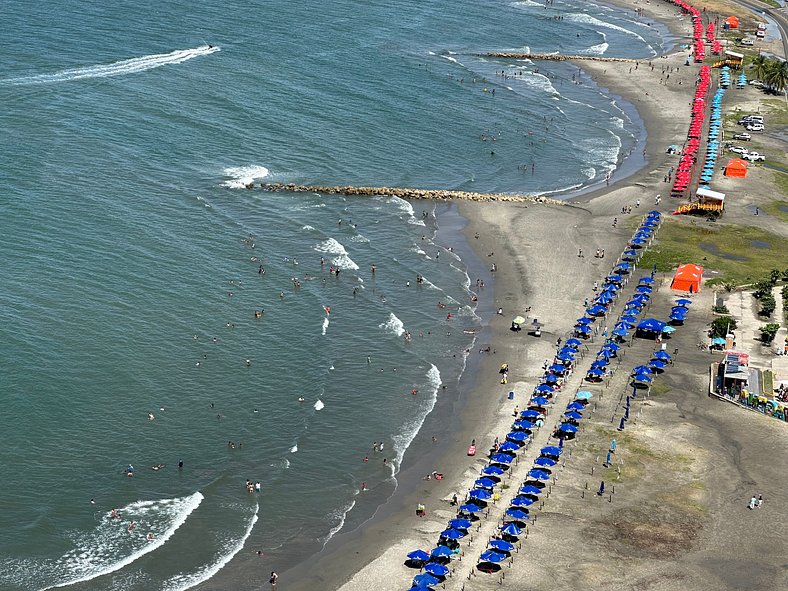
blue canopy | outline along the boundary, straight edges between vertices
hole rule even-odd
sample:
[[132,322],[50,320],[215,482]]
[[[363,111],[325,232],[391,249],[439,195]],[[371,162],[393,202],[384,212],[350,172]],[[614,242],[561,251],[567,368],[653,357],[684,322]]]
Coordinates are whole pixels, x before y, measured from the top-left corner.
[[564,416],[572,420],[581,420],[583,417],[583,415],[575,411],[569,411],[564,413]]
[[506,555],[496,551],[492,550],[488,550],[481,554],[480,557],[481,561],[493,563],[497,563],[502,561],[506,559]]
[[512,544],[504,540],[494,539],[489,542],[488,546],[496,550],[504,552],[511,552],[516,547]]
[[511,508],[506,511],[506,515],[520,521],[524,521],[529,518],[529,514],[527,511],[517,508]]
[[596,369],[602,369],[606,367],[609,363],[608,359],[606,358],[602,358],[604,359],[599,359],[594,361],[591,365],[591,368]]
[[428,560],[431,557],[428,553],[420,549],[411,552],[406,556],[411,560],[423,562]]
[[610,292],[614,293],[622,288],[621,287],[621,286],[614,284],[606,284],[603,289],[603,292]]
[[642,382],[647,383],[652,382],[652,380],[651,376],[647,374],[642,373],[640,374],[636,374],[634,377],[634,381],[637,382]]
[[573,402],[567,405],[567,410],[583,410],[585,407],[582,403],[577,401],[573,401]]
[[[534,428],[535,426],[533,422],[525,420],[518,420],[513,423],[513,428],[517,429],[530,430]],[[522,411],[525,412],[530,412],[528,411]],[[532,412],[537,412],[535,411],[529,411]]]
[[[414,577],[413,582],[414,586],[423,588],[439,584],[441,580],[429,573],[420,573]],[[452,551],[449,549],[450,553]]]
[[613,356],[613,352],[607,349],[601,349],[598,354],[597,357],[599,358],[603,358],[607,359]]
[[624,315],[619,319],[622,321],[633,323],[637,322],[637,316],[633,315]]
[[693,301],[685,298],[681,298],[676,300],[676,303],[680,305],[690,305],[692,302]]
[[571,346],[568,345],[563,347],[558,351],[559,356],[560,355],[571,355],[573,358],[577,353],[576,349]]
[[520,412],[520,417],[527,419],[536,419],[542,416],[542,413],[536,410],[529,409]]
[[461,518],[455,518],[449,521],[449,525],[451,528],[467,530],[472,526],[472,522],[469,520]]
[[636,287],[635,292],[643,294],[647,294],[652,292],[652,288],[646,285],[641,285]]
[[608,342],[603,345],[603,349],[607,349],[615,352],[621,349],[620,345],[617,344],[613,342]]
[[448,529],[441,532],[440,537],[441,538],[456,540],[460,539],[468,535],[464,532],[456,529]]
[[549,404],[549,400],[547,398],[540,396],[535,396],[537,397],[533,397],[530,401],[530,405],[531,404],[535,406],[543,406]]
[[575,331],[582,334],[586,334],[592,331],[590,327],[585,325],[580,325],[582,326],[576,326]]
[[554,373],[559,374],[565,372],[567,368],[563,365],[555,364],[549,367],[548,370]]
[[612,332],[613,335],[621,337],[625,337],[628,335],[628,331],[626,329],[622,328],[618,328],[613,331]]
[[526,485],[521,487],[519,491],[520,494],[533,495],[539,496],[542,492],[541,489],[533,485]]
[[574,361],[574,353],[560,353],[556,355],[556,359],[560,361],[569,362]]
[[548,383],[554,383],[558,381],[559,377],[553,373],[549,373],[544,376],[544,380]]
[[598,305],[590,307],[586,311],[586,313],[595,316],[601,315],[605,313],[607,309],[604,306]]
[[498,446],[498,451],[503,452],[513,452],[519,450],[521,446],[513,441],[505,441]]
[[512,499],[509,506],[516,507],[527,507],[535,503],[536,501],[529,497],[525,497],[519,496]]
[[550,393],[554,392],[555,387],[548,385],[550,384],[541,384],[537,386],[536,386],[534,390],[537,393]]
[[581,325],[588,325],[593,323],[594,319],[586,317],[582,317],[582,318],[577,319],[576,324]]
[[505,474],[505,470],[497,466],[493,465],[489,465],[484,468],[481,472],[487,475],[499,476]]
[[472,503],[468,503],[460,506],[460,512],[472,514],[482,511],[482,508]]
[[506,437],[508,440],[520,442],[524,441],[528,439],[529,435],[523,431],[513,431],[508,433]]
[[630,322],[621,320],[614,325],[616,329],[617,328],[622,328],[626,330],[628,330],[634,327],[634,324]]
[[487,500],[492,498],[492,494],[489,490],[482,488],[474,488],[469,493],[469,497],[474,500]]
[[452,557],[453,551],[447,546],[443,545],[439,545],[431,551],[430,555],[433,557]]
[[648,367],[644,365],[638,365],[640,366],[635,366],[632,371],[633,374],[648,374],[652,373],[652,370]]
[[658,359],[663,361],[667,361],[671,359],[671,355],[665,351],[663,350],[658,350],[651,356],[655,359]]
[[569,338],[565,343],[567,346],[572,347],[577,347],[581,345],[582,343],[583,342],[575,338]]
[[597,368],[593,368],[587,372],[587,375],[598,377],[602,376],[605,372],[602,370]]
[[578,427],[570,423],[563,423],[558,427],[558,431],[566,433],[575,433],[578,431]]
[[539,451],[543,455],[556,457],[561,455],[562,449],[556,446],[545,446]]
[[647,276],[645,277],[640,278],[639,283],[642,284],[650,285],[654,283],[654,279],[650,277]]
[[506,453],[495,453],[491,458],[493,462],[503,464],[510,464],[514,459],[514,457]]
[[528,472],[528,476],[535,479],[540,480],[545,480],[543,481],[549,480],[550,476],[551,475],[544,471],[545,470],[533,469]]
[[593,397],[592,393],[588,391],[579,391],[575,396],[576,399],[581,400],[588,400]]
[[437,577],[445,577],[449,572],[449,568],[444,565],[437,563],[429,563],[424,566],[424,570],[430,574]]
[[542,467],[549,467],[554,466],[557,462],[551,458],[541,456],[534,461],[534,465]]
[[667,324],[652,318],[649,318],[639,323],[637,327],[640,331],[650,332],[661,333],[663,329]]
[[520,536],[522,529],[516,525],[512,523],[507,523],[500,527],[500,529],[504,534],[512,536]]
[[666,365],[663,361],[657,360],[653,360],[647,365],[653,369],[657,369],[659,370],[664,369]]

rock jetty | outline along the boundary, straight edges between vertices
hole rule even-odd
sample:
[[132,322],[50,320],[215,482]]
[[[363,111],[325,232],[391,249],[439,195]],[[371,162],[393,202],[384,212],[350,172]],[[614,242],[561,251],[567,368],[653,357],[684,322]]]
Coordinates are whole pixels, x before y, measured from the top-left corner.
[[544,60],[551,61],[575,61],[579,60],[584,61],[611,62],[627,62],[634,63],[643,60],[639,60],[628,58],[606,57],[583,55],[538,54],[528,53],[496,52],[489,52],[477,55],[483,57],[487,57],[517,59]]
[[[337,194],[359,196],[394,196],[410,200],[436,200],[440,201],[453,200],[462,200],[486,202],[495,201],[507,202],[538,203],[557,205],[565,205],[562,201],[541,196],[505,193],[483,193],[464,191],[390,187],[326,186],[271,183],[261,183],[260,187],[266,191],[291,192],[308,192],[326,194]],[[253,189],[255,184],[250,183],[246,188]]]

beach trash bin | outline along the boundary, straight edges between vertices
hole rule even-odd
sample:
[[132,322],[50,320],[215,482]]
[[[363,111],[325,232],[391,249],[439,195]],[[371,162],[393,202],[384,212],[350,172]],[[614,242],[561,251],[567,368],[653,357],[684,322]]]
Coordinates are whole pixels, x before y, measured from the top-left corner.
[[513,400],[514,398],[514,391],[510,391],[508,394],[508,398],[509,400]]

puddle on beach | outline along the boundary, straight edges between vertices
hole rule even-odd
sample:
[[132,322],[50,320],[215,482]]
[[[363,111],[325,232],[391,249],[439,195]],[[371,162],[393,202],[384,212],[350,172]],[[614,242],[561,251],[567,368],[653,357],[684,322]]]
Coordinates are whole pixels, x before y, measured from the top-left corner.
[[788,213],[788,204],[782,204],[778,207],[781,212]]
[[[717,245],[710,243],[700,243],[699,246],[701,249],[714,255],[727,260],[742,261],[748,261],[749,258],[731,254],[721,251]],[[752,242],[758,242],[757,240]],[[768,248],[768,245],[764,246]]]
[[769,243],[764,241],[757,240],[753,240],[751,241],[751,245],[755,248],[762,249],[766,249],[770,247]]

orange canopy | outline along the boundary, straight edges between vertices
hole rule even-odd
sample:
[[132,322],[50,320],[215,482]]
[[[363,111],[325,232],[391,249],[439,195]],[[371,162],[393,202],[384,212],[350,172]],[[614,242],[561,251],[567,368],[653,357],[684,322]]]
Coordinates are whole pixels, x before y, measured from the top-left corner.
[[741,159],[735,158],[730,160],[725,168],[725,176],[734,177],[739,177],[743,178],[746,177],[748,163]]
[[734,29],[738,28],[739,24],[739,19],[735,16],[729,16],[725,21],[725,23],[729,29]]
[[678,267],[671,285],[671,289],[678,291],[688,291],[691,293],[697,293],[700,289],[702,278],[703,268],[697,265],[691,264],[683,264]]

